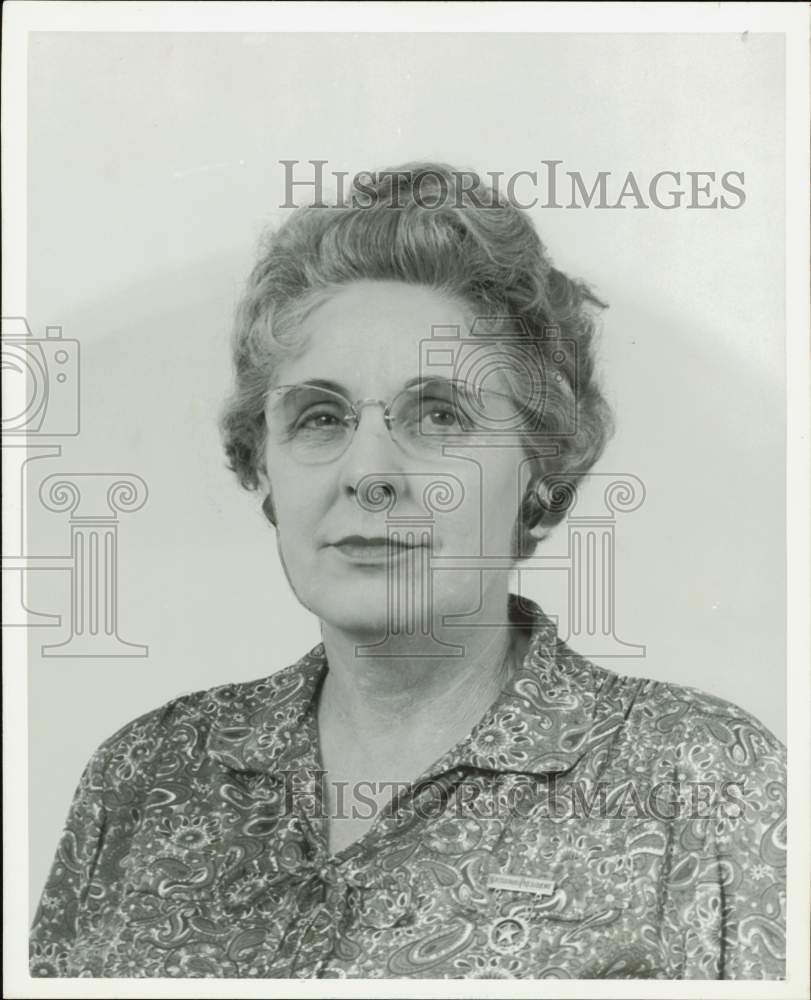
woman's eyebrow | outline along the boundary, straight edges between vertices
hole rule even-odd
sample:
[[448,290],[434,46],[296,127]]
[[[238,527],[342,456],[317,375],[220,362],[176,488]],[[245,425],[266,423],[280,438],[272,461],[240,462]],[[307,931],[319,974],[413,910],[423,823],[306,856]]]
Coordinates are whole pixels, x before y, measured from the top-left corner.
[[317,378],[312,378],[306,377],[292,384],[299,385],[309,385],[334,391],[347,396],[350,394],[348,388],[342,384],[329,379]]
[[[310,385],[331,390],[348,397],[351,395],[350,391],[346,386],[331,379],[305,377],[293,384],[300,385]],[[442,376],[435,376],[419,375],[411,378],[403,384],[400,391],[423,383],[450,382],[455,381]]]
[[408,388],[423,383],[429,382],[433,383],[440,382],[445,382],[449,383],[457,381],[443,376],[429,375],[422,375],[416,376],[404,383],[403,388]]

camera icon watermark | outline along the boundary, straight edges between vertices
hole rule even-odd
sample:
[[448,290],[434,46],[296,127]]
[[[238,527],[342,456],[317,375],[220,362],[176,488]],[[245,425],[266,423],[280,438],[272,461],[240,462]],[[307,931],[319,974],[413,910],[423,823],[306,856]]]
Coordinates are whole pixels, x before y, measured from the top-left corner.
[[35,338],[24,317],[3,317],[2,322],[2,365],[5,400],[2,415],[2,436],[36,435],[47,436],[74,436],[79,433],[80,347],[78,340],[64,338],[60,326],[47,326],[45,338]]
[[[506,439],[519,435],[523,446],[530,444],[544,448],[548,454],[559,451],[552,439],[569,437],[577,433],[577,345],[573,339],[562,337],[559,326],[544,326],[541,338],[532,337],[521,316],[475,317],[466,337],[458,325],[433,325],[430,337],[420,341],[419,377],[426,382],[441,381],[456,388],[455,400],[459,422],[458,434],[441,431],[448,445],[488,446],[508,444]],[[428,424],[423,433],[431,435],[439,432]]]

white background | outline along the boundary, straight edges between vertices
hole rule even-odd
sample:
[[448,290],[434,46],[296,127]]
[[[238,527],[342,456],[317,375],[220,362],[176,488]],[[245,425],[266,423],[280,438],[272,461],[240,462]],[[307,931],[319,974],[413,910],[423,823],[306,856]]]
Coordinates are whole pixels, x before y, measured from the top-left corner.
[[[588,279],[607,302],[601,352],[606,388],[618,415],[618,432],[597,470],[635,474],[648,490],[643,508],[618,522],[617,627],[621,639],[647,645],[646,658],[603,660],[611,669],[697,686],[743,706],[783,738],[785,731],[783,41],[776,35],[346,35],[88,34],[33,35],[29,51],[28,318],[37,336],[51,323],[82,343],[82,434],[64,442],[63,457],[31,465],[31,494],[51,472],[132,472],[149,483],[145,508],[120,520],[120,635],[150,648],[146,659],[44,659],[39,647],[65,638],[66,630],[32,629],[29,663],[30,882],[32,902],[38,898],[79,773],[94,747],[122,724],[179,693],[269,673],[290,663],[319,639],[317,622],[292,598],[278,563],[273,532],[224,466],[215,417],[229,383],[228,336],[233,310],[262,226],[282,216],[282,159],[327,159],[332,169],[356,172],[424,157],[509,174],[556,158],[588,179],[601,169],[648,178],[659,170],[743,170],[747,199],[741,210],[535,210],[532,215],[559,268]],[[69,547],[67,519],[32,506],[28,554],[63,554]],[[31,607],[65,616],[70,605],[66,574],[43,574],[30,589]],[[553,613],[561,613],[562,588],[532,573],[523,588]],[[565,550],[565,528],[545,546],[551,555]]]

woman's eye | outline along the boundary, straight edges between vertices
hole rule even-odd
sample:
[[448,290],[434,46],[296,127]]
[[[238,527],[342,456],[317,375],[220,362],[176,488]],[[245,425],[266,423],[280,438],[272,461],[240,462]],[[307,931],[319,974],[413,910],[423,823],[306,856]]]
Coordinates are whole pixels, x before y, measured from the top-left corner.
[[423,419],[428,420],[433,426],[440,427],[449,427],[454,426],[457,422],[457,415],[454,407],[449,404],[444,404],[428,403],[424,410]]
[[313,411],[300,417],[296,424],[296,429],[331,429],[343,423],[340,416],[332,412],[320,411]]

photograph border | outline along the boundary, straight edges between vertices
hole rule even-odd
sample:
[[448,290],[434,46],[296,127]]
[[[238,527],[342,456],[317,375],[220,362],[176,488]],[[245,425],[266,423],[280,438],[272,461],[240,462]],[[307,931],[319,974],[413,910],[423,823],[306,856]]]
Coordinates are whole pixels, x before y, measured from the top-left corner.
[[[799,4],[703,4],[391,3],[287,4],[245,3],[45,3],[16,1],[4,5],[3,64],[3,261],[4,315],[26,316],[27,205],[26,192],[27,41],[29,33],[40,31],[205,32],[384,32],[661,33],[772,32],[786,35],[786,182],[787,572],[788,830],[788,947],[786,981],[599,981],[555,980],[553,990],[558,997],[663,997],[796,998],[808,996],[809,920],[809,745],[811,690],[809,671],[809,362],[808,353],[809,165],[808,134],[809,109],[808,8]],[[25,629],[5,629],[3,639],[7,654],[3,682],[4,718],[4,995],[10,997],[168,997],[266,997],[268,982],[237,980],[99,980],[33,980],[28,974],[28,795],[27,658]],[[537,996],[537,981],[329,980],[327,986],[317,981],[279,981],[285,996],[424,996],[427,988],[435,996]],[[5,495],[3,523],[20,516],[19,498]]]

